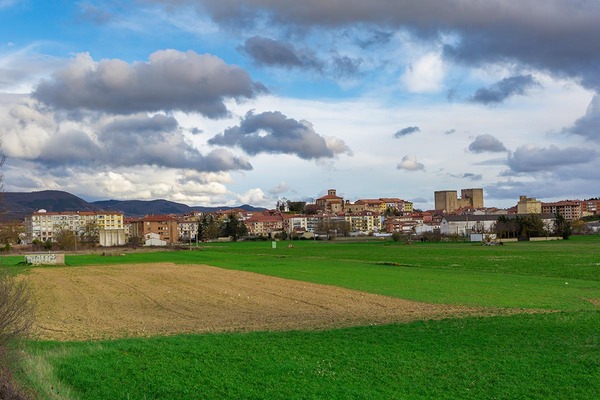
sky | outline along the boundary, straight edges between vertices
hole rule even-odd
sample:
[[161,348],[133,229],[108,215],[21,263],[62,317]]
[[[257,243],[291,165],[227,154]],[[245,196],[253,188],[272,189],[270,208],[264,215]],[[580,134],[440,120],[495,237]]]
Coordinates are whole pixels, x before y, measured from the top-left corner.
[[0,147],[7,159],[3,168],[5,191],[65,190],[88,200],[166,199],[194,206],[234,206],[244,204],[273,208],[279,199],[312,201],[332,189],[346,199],[397,197],[413,202],[416,209],[433,209],[433,191],[483,187],[486,207],[511,207],[524,195],[546,201],[600,197],[600,0],[446,0],[368,0],[192,0],[72,1],[0,0]]

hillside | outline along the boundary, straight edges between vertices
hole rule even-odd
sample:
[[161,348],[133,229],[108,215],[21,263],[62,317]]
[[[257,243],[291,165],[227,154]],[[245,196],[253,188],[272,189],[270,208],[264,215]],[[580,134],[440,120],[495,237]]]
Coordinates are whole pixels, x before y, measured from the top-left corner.
[[235,208],[241,208],[249,211],[264,210],[248,205],[243,205],[239,207],[209,207],[197,206],[191,207],[187,205],[162,199],[145,201],[139,200],[109,200],[88,202],[68,192],[52,190],[34,192],[6,192],[0,194],[0,220],[21,220],[26,216],[40,209],[44,209],[50,212],[79,211],[122,211],[126,217],[139,217],[150,214],[177,214],[188,213],[193,211],[210,212]]
[[74,195],[64,191],[46,190],[47,191],[31,192],[27,193],[21,192],[5,192],[0,194],[0,205],[2,220],[21,220],[26,216],[40,209],[54,212],[65,211],[97,211],[101,209]]

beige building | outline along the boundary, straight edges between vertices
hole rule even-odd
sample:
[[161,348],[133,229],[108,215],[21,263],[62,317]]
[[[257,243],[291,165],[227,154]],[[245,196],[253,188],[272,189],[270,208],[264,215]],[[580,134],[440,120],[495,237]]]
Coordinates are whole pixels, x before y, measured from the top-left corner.
[[461,197],[459,198],[456,191],[438,191],[434,192],[435,210],[448,212],[449,213],[453,212],[461,208],[467,207],[474,208],[484,208],[483,189],[479,188],[472,188],[470,189],[461,189]]
[[517,204],[517,214],[542,214],[542,203],[534,198],[529,198],[525,196],[520,196],[519,201]]
[[337,196],[335,189],[329,189],[327,195],[316,199],[316,204],[319,210],[326,212],[337,213],[342,212],[344,207],[344,202],[342,197]]

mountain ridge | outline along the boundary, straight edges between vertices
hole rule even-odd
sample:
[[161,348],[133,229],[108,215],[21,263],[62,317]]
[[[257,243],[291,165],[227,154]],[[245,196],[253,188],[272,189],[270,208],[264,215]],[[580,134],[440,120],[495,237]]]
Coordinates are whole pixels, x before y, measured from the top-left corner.
[[228,206],[215,207],[201,206],[189,206],[185,204],[162,199],[148,200],[105,200],[89,202],[77,196],[65,191],[53,190],[46,190],[33,192],[6,192],[0,193],[0,219],[5,221],[10,220],[21,220],[25,217],[40,209],[44,209],[49,212],[82,211],[119,211],[124,213],[125,217],[140,217],[153,214],[181,214],[195,211],[206,212],[224,211],[237,208],[252,211],[264,210],[264,208],[256,207],[246,204],[234,207]]

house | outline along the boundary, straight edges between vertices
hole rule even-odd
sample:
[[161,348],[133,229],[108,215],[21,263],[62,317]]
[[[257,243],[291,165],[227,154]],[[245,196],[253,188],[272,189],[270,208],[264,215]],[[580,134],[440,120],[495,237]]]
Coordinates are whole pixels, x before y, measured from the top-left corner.
[[166,246],[167,242],[163,240],[160,239],[160,235],[156,233],[152,232],[151,232],[144,235],[144,246]]

